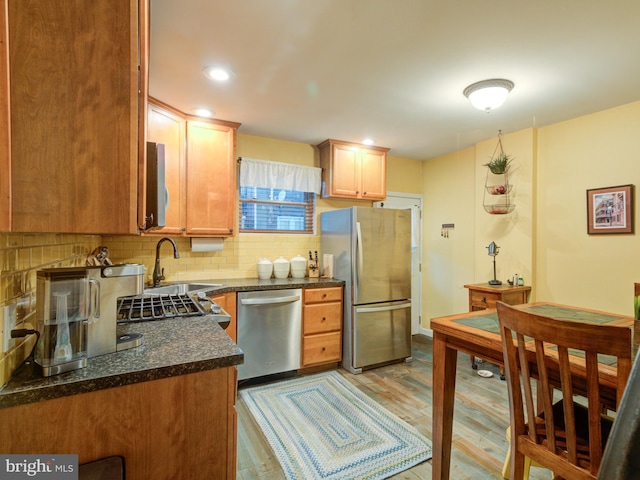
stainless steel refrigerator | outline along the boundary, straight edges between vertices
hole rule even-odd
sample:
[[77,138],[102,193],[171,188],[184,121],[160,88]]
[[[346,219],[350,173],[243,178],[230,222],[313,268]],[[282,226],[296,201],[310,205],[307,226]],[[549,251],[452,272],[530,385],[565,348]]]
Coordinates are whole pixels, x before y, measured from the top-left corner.
[[334,278],[345,281],[343,329],[343,367],[353,373],[361,373],[363,368],[379,364],[411,358],[411,212],[407,210],[361,207],[353,207],[321,213],[321,253],[334,255]]

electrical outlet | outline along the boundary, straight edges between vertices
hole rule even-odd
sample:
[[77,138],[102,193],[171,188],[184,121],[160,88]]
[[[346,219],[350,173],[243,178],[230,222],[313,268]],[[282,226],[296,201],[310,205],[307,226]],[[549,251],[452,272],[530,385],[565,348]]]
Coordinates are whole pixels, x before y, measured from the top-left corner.
[[2,310],[3,321],[2,323],[3,327],[2,342],[2,354],[8,351],[11,344],[11,330],[16,328],[16,303],[6,306]]

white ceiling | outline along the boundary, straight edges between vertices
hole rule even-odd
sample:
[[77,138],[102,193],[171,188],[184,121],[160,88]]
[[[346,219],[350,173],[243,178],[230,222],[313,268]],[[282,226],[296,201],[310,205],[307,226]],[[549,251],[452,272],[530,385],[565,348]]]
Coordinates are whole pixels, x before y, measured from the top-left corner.
[[[239,133],[316,145],[328,138],[357,142],[371,136],[377,145],[391,148],[389,155],[423,160],[471,146],[480,141],[530,127],[539,127],[640,100],[640,0],[168,0],[151,0],[151,35],[150,94],[188,114],[201,105],[216,111],[216,118],[242,123]],[[507,78],[516,84],[503,107],[489,113],[474,109],[462,92],[470,83],[490,78]],[[225,85],[215,84],[201,73],[204,66],[225,64],[235,72],[235,78]]]

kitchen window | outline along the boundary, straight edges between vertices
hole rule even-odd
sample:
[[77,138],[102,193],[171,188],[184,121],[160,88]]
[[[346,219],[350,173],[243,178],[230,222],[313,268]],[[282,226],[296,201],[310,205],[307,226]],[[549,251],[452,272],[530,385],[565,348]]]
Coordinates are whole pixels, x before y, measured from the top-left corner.
[[315,203],[316,195],[320,193],[321,177],[321,169],[312,167],[261,160],[251,159],[244,157],[239,159],[240,165],[239,198],[239,218],[240,232],[263,233],[314,234]]

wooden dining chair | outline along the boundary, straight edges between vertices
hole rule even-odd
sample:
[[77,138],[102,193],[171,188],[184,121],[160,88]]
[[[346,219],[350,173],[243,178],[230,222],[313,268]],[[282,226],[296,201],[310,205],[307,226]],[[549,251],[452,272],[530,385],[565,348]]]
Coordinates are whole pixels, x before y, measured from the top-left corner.
[[[631,328],[555,319],[515,308],[499,301],[497,305],[509,395],[511,443],[510,479],[523,479],[525,456],[554,472],[555,479],[596,479],[604,448],[613,420],[603,414],[605,406],[601,399],[598,354],[617,357],[616,367],[603,367],[617,371],[615,385],[615,408],[619,403],[631,369]],[[554,388],[560,393],[561,399],[554,403]],[[584,395],[581,401],[576,402],[576,395]]]

